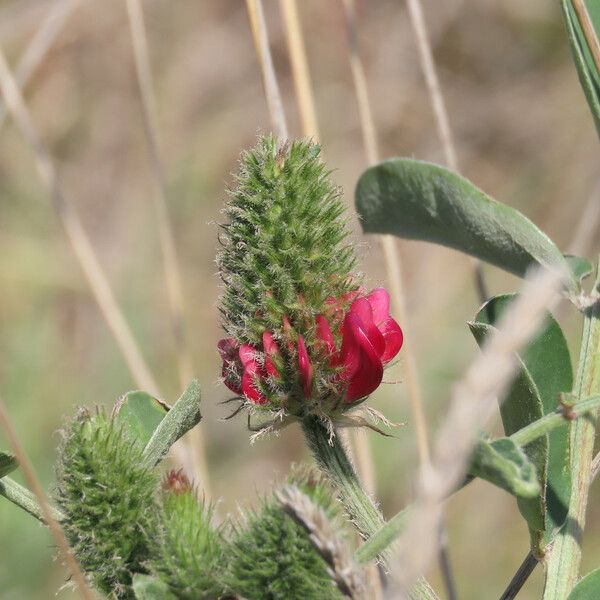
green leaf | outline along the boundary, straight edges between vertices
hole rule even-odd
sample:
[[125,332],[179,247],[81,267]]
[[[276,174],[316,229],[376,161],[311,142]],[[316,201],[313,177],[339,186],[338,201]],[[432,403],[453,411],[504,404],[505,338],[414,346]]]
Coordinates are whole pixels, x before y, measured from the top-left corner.
[[201,418],[200,408],[201,392],[198,380],[193,380],[175,404],[169,411],[155,429],[144,450],[144,456],[148,463],[153,466],[159,463],[166,455],[173,444],[188,431],[200,422]]
[[568,600],[598,600],[600,597],[600,568],[598,568],[584,576],[576,585],[568,596]]
[[0,479],[18,468],[18,462],[15,456],[11,453],[3,451],[0,451]]
[[[356,205],[365,233],[391,234],[404,238],[433,242],[456,249],[523,277],[529,268],[536,265],[555,266],[568,270],[566,262],[558,248],[548,237],[520,212],[492,199],[463,177],[441,166],[413,159],[398,158],[388,160],[366,170],[358,181],[356,192]],[[573,291],[579,291],[579,281],[573,276],[568,286]]]
[[[561,0],[561,4],[569,41],[581,85],[583,89],[597,129],[600,136],[600,75],[594,63],[592,55],[576,13],[570,0]],[[600,3],[586,0],[585,4],[597,37],[600,30]]]
[[535,498],[539,496],[541,490],[537,477],[535,468],[521,448],[509,438],[503,438],[491,442],[484,439],[479,440],[474,451],[469,469],[469,475],[482,478],[518,497],[525,498]]
[[593,266],[591,262],[587,258],[571,255],[564,255],[566,261],[572,273],[580,282],[584,279],[588,277],[593,271]]
[[[556,411],[560,394],[571,391],[573,379],[570,355],[563,333],[555,319],[548,312],[543,329],[518,356],[519,368],[515,378],[500,409],[506,435],[510,435],[546,415]],[[571,478],[569,470],[569,455],[570,427],[560,427],[526,446],[525,452],[536,468],[542,491],[538,498],[532,500],[518,499],[519,508],[529,525],[534,553],[541,551],[550,540],[553,534],[563,523],[567,515],[571,486]],[[510,294],[495,297],[486,303],[477,314],[476,321],[469,324],[472,332],[480,345],[488,334],[493,331],[494,325],[515,296]]]
[[136,600],[176,600],[175,595],[170,592],[167,584],[155,577],[143,574],[135,574],[133,578],[133,589]]
[[118,421],[126,425],[130,434],[140,441],[143,447],[145,447],[155,430],[168,412],[169,407],[159,400],[147,393],[142,391],[132,391],[122,396],[113,409],[113,413]]

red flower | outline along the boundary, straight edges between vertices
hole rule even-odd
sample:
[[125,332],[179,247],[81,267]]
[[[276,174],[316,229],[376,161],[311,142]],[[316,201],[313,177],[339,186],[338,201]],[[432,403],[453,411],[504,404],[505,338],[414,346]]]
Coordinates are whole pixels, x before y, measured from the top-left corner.
[[[389,313],[389,294],[382,288],[378,288],[366,296],[358,296],[363,291],[347,294],[339,300],[329,298],[327,305],[333,322],[339,323],[339,332],[342,338],[341,349],[337,350],[329,322],[325,316],[319,315],[315,319],[317,340],[319,345],[315,350],[328,357],[329,366],[340,368],[335,380],[345,385],[344,403],[351,404],[373,392],[381,383],[383,376],[383,368],[398,354],[403,342],[402,330]],[[262,337],[262,351],[249,344],[238,345],[233,338],[222,339],[217,345],[223,361],[222,375],[227,387],[237,394],[243,395],[252,403],[262,405],[269,401],[264,391],[270,379],[280,383],[282,377],[277,365],[282,359],[280,349],[271,332],[265,331]],[[284,317],[283,324],[284,341],[290,354],[296,350],[298,372],[304,397],[309,399],[313,391],[313,366],[303,336],[297,335],[297,345],[293,344],[293,329],[288,319]],[[351,300],[352,304],[344,316],[342,306]]]
[[350,404],[373,392],[380,384],[383,377],[383,367],[397,355],[403,343],[403,333],[396,321],[389,314],[389,295],[385,289],[379,288],[372,291],[368,296],[356,298],[352,303],[341,324],[342,345],[339,353],[335,352],[334,340],[328,321],[322,316],[317,317],[317,336],[329,351],[332,366],[341,366],[340,379],[347,384],[344,402]]

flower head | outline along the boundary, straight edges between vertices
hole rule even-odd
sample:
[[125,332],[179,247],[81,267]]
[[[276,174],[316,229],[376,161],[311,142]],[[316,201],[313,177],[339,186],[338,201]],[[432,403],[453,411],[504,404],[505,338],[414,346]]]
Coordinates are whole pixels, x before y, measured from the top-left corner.
[[222,375],[224,384],[253,410],[266,410],[301,418],[309,414],[319,414],[333,418],[361,401],[378,387],[382,380],[384,368],[398,352],[402,344],[402,331],[389,313],[389,296],[382,287],[365,294],[354,271],[356,262],[353,246],[347,242],[348,228],[343,216],[344,208],[339,196],[318,156],[319,147],[305,141],[296,141],[279,148],[274,137],[261,140],[255,149],[243,155],[238,184],[225,208],[230,221],[223,226],[222,247],[218,261],[225,288],[220,307],[227,336],[217,345],[223,362]]

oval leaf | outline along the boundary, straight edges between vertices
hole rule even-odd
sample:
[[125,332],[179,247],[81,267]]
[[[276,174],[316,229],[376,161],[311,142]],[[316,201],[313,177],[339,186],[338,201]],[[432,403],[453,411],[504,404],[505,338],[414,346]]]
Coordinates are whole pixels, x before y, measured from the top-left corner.
[[122,396],[116,404],[113,410],[113,415],[116,417],[117,421],[126,425],[131,435],[139,441],[144,448],[163,419],[168,413],[169,409],[167,405],[145,392],[141,391],[132,391]]
[[[544,326],[538,335],[518,356],[519,370],[500,408],[501,415],[506,435],[510,435],[547,414],[555,412],[560,394],[571,391],[573,380],[570,355],[563,333],[555,319],[548,312]],[[570,427],[561,427],[526,446],[525,452],[536,468],[542,490],[539,498],[532,500],[519,500],[519,507],[529,526],[535,552],[540,551],[550,540],[553,534],[566,518],[571,488],[571,478],[569,468]],[[475,322],[468,324],[480,346],[503,312],[515,296],[510,294],[494,297],[480,309]]]
[[175,595],[170,592],[167,584],[155,577],[139,573],[134,575],[133,580],[133,589],[136,600],[176,600]]
[[[463,177],[439,165],[413,159],[397,158],[388,160],[366,170],[358,181],[356,192],[356,206],[365,232],[395,235],[404,238],[433,242],[456,249],[523,277],[530,267],[537,265],[558,267],[568,271],[567,263],[554,242],[519,211],[492,199]],[[568,286],[573,291],[579,291],[579,283],[573,275]]]
[[0,478],[4,477],[12,472],[18,468],[18,462],[15,456],[11,453],[3,451],[0,451]]
[[518,497],[527,498],[537,498],[541,490],[537,477],[535,468],[521,448],[508,437],[490,442],[484,439],[479,440],[472,457],[468,475],[482,478]]
[[598,600],[600,597],[600,568],[589,573],[580,580],[568,596],[568,600]]

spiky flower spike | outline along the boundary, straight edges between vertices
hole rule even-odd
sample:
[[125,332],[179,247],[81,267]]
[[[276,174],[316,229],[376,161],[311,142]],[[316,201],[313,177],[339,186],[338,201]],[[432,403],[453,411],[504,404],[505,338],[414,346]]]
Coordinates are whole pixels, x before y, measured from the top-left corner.
[[[293,598],[301,598],[307,600],[342,600],[343,597],[336,587],[325,561],[314,545],[305,529],[286,513],[280,501],[273,495],[263,500],[258,510],[245,512],[243,522],[236,527],[227,553],[228,557],[225,576],[228,591],[247,600],[287,600]],[[342,530],[341,510],[335,499],[331,489],[318,474],[306,476],[292,475],[291,482],[300,488],[335,526],[337,531]]]
[[153,556],[149,564],[151,573],[168,585],[170,591],[180,600],[215,600],[221,597],[224,591],[219,575],[222,570],[224,541],[220,533],[211,523],[212,509],[198,499],[196,491],[182,471],[170,471],[164,479],[161,507],[161,519],[153,545]]
[[129,599],[134,597],[131,588],[132,573],[145,571],[144,563],[149,557],[149,550],[144,533],[154,528],[156,516],[157,475],[143,463],[141,447],[129,437],[120,425],[100,411],[93,413],[81,409],[74,420],[67,427],[60,453],[57,470],[58,486],[55,500],[66,516],[62,523],[76,557],[96,587],[110,598]]
[[319,157],[320,148],[310,142],[299,140],[279,146],[273,136],[260,139],[254,149],[243,154],[236,189],[231,192],[225,211],[228,217],[221,239],[223,248],[217,260],[225,287],[221,302],[223,325],[229,337],[219,342],[224,382],[246,404],[257,410],[273,411],[281,422],[287,417],[301,418],[314,414],[339,422],[343,412],[359,402],[378,387],[382,379],[384,366],[396,355],[402,344],[402,331],[389,314],[389,297],[383,288],[365,293],[355,272],[356,260],[339,193]]

